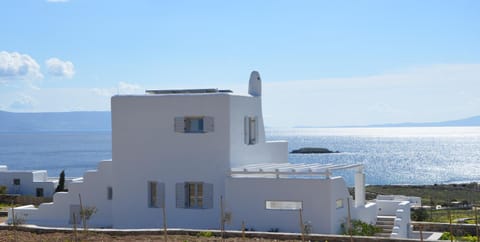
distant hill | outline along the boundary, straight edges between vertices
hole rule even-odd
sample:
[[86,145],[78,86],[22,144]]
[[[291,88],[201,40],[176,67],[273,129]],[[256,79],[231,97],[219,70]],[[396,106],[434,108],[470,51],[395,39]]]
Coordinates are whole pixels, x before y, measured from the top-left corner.
[[466,126],[480,126],[480,116],[474,116],[468,118],[448,121],[434,122],[415,123],[411,122],[401,123],[393,123],[383,124],[373,125],[363,126],[366,127],[445,127]]
[[56,112],[34,113],[17,113],[0,111],[0,132],[14,132],[37,131],[100,131],[102,130],[107,131],[111,130],[111,116],[109,111],[95,112]]

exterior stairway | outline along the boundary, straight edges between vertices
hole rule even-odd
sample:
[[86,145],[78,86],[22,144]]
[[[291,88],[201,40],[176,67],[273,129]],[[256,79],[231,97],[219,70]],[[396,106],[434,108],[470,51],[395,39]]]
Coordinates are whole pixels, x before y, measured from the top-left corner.
[[377,227],[382,228],[382,231],[376,234],[375,235],[375,236],[380,237],[384,237],[388,238],[390,237],[394,226],[395,216],[377,216],[377,220],[376,225]]

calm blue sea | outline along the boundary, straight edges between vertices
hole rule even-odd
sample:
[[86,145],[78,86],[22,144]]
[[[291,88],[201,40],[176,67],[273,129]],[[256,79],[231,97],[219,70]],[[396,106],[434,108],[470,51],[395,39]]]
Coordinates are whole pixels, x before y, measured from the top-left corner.
[[[290,154],[289,158],[292,163],[311,162],[342,164],[361,163],[365,165],[367,184],[426,184],[480,181],[480,127],[455,127],[427,128],[313,128],[267,129],[267,140],[288,140],[290,150],[302,147],[322,147],[342,152],[335,154]],[[33,132],[31,133],[0,133],[0,164],[8,165],[9,169],[43,169],[48,170],[50,176],[58,176],[61,170],[65,169],[67,176],[82,176],[84,171],[95,168],[100,159],[111,159],[111,132]],[[353,183],[351,176],[353,171],[338,173],[346,177],[349,184]]]

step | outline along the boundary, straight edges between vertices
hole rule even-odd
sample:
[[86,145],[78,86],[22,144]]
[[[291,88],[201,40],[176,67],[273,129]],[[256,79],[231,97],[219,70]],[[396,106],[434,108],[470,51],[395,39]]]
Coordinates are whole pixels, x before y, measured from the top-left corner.
[[378,233],[374,235],[377,237],[382,237],[389,238],[391,235],[391,233]]

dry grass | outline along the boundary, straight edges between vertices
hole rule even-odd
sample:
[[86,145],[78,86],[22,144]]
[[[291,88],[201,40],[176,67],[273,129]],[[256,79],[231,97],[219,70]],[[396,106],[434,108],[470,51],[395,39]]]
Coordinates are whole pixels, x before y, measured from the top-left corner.
[[[38,234],[29,232],[6,230],[0,230],[0,242],[21,241],[31,241],[60,242],[65,242],[74,241],[73,233],[61,233],[57,232],[53,233]],[[78,237],[79,241],[119,241],[123,242],[132,241],[163,241],[163,235],[116,235],[118,236],[101,233],[90,232],[87,234],[83,234],[79,232]],[[222,240],[221,238],[215,237],[202,237],[182,235],[168,235],[168,241],[188,242],[199,241],[223,241],[232,242],[236,241],[240,242],[245,241],[262,241],[267,242],[280,241],[278,240],[274,240],[254,238],[249,238],[244,240],[241,238],[230,238]]]

